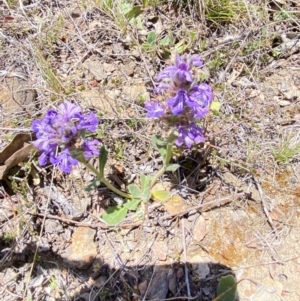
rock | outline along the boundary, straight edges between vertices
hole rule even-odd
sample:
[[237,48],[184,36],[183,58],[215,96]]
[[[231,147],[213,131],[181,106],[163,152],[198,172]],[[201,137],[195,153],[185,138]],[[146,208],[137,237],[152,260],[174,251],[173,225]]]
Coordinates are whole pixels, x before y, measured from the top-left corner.
[[144,84],[137,84],[139,85],[134,85],[130,87],[129,95],[132,101],[133,100],[141,100],[145,101],[149,99],[150,99],[149,93],[148,93]]
[[177,278],[179,279],[183,277],[184,275],[184,269],[181,267],[180,267],[177,272],[176,275]]
[[111,115],[116,116],[115,109],[117,106],[116,101],[112,98],[108,96],[106,92],[105,93],[101,92],[98,90],[94,89],[94,90],[81,91],[80,96],[82,100],[82,104],[83,106],[92,107],[97,110],[101,111],[102,114],[107,115]]
[[167,276],[168,283],[169,285],[169,289],[171,293],[175,296],[177,292],[177,280],[175,270],[172,268],[171,268],[168,273]]
[[36,110],[36,90],[32,88],[29,82],[23,79],[16,77],[11,78],[7,78],[4,82],[0,87],[0,100],[1,110],[3,110],[2,119],[5,121],[4,126],[8,126],[12,120],[12,116],[16,117],[20,113],[28,112],[31,116]]
[[291,105],[291,102],[289,101],[283,100],[279,100],[278,102],[279,106],[283,107]]
[[107,75],[105,71],[102,63],[98,61],[94,61],[88,60],[83,63],[83,67],[87,69],[96,79],[98,81],[99,81],[103,80],[107,78]]
[[148,282],[149,281],[145,280],[138,285],[138,289],[141,295],[144,296],[147,290]]
[[290,80],[290,81],[283,82],[280,84],[279,85],[278,89],[287,100],[300,99],[300,91],[296,85],[295,86],[294,81],[291,77]]
[[283,286],[280,282],[272,280],[271,278],[268,278],[256,292],[251,296],[251,300],[256,301],[264,301],[268,300],[277,301],[283,300],[281,297]]
[[199,279],[204,279],[209,275],[210,271],[210,269],[208,265],[209,260],[208,260],[199,254],[195,253],[194,254],[188,255],[188,261],[192,264],[193,272],[197,275]]
[[148,288],[147,299],[156,299],[163,300],[166,298],[169,288],[169,284],[167,279],[167,275],[168,271],[166,267],[160,266],[156,266],[154,272],[154,273]]
[[46,233],[56,233],[61,232],[63,231],[63,227],[59,221],[50,219],[46,219],[45,222],[44,228]]
[[207,234],[206,227],[206,222],[203,216],[201,215],[200,215],[195,224],[193,230],[193,238],[198,242],[202,241],[206,235]]
[[168,253],[168,249],[166,241],[165,240],[163,241],[157,241],[154,243],[152,248],[153,252],[156,256],[159,261],[165,261],[167,258]]
[[68,267],[73,268],[85,269],[89,267],[92,263],[97,254],[97,250],[96,245],[94,242],[94,237],[96,233],[96,230],[86,227],[79,227],[75,229],[75,230],[72,236],[72,240],[71,245],[67,248],[62,256],[64,262]]
[[103,65],[104,70],[108,73],[110,74],[114,71],[115,71],[116,68],[114,64],[109,64],[104,62]]

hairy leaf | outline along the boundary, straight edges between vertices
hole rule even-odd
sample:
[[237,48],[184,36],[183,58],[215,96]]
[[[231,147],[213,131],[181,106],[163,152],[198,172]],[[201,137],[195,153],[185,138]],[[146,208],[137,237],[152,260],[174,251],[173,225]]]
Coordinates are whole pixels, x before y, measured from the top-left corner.
[[151,179],[152,177],[144,175],[145,174],[141,174],[140,177],[142,191],[145,191],[150,185]]
[[123,221],[125,218],[127,214],[128,210],[128,208],[121,206],[114,206],[107,208],[107,209],[102,216],[102,219],[109,225],[116,225]]
[[100,181],[98,178],[94,180],[94,181],[84,188],[84,190],[88,192],[97,188],[97,186],[99,186],[101,182]]
[[140,202],[140,200],[138,199],[135,199],[131,200],[123,204],[123,206],[127,208],[127,209],[131,211],[135,211],[137,208]]
[[167,166],[166,171],[175,171],[181,166],[178,164],[171,164]]
[[135,184],[130,184],[129,186],[128,184],[128,189],[130,194],[135,198],[138,198],[138,200],[141,196],[141,191],[139,187]]
[[106,164],[107,160],[107,155],[108,153],[105,146],[102,146],[100,150],[99,157],[99,171],[101,176],[103,177],[104,175],[104,168]]
[[218,285],[217,292],[217,300],[220,301],[234,301],[236,296],[236,290],[237,286],[235,278],[232,275],[222,276],[221,278]]

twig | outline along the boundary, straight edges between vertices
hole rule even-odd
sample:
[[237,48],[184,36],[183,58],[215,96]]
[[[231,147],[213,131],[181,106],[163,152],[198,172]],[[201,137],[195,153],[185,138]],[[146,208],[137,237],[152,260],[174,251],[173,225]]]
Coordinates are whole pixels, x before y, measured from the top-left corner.
[[265,201],[262,189],[260,185],[256,179],[254,177],[254,181],[256,186],[259,193],[262,204],[263,210],[267,218],[268,222],[272,229],[275,233],[277,238],[279,238],[279,236],[276,228],[273,223],[273,221],[270,216],[269,213],[267,206],[265,202]]
[[[164,216],[160,218],[161,221],[164,220],[171,218],[175,216],[180,216],[190,212],[194,210],[197,210],[205,206],[210,206],[210,207],[202,211],[206,211],[211,209],[217,206],[222,206],[226,204],[231,202],[233,198],[231,194],[230,196],[228,196],[205,203],[192,207],[189,208],[178,213],[171,214]],[[235,195],[238,196],[242,196],[245,194],[243,193],[239,193]]]
[[188,297],[192,297],[191,296],[189,281],[188,275],[187,258],[186,248],[185,235],[185,230],[184,219],[182,219],[182,240],[184,255],[184,262],[185,276],[185,280],[187,289],[187,293]]
[[[40,247],[42,235],[44,228],[45,223],[47,214],[45,214],[43,218],[38,240],[36,244],[36,247],[34,255],[33,260],[29,273],[28,280],[26,283],[25,289],[23,295],[23,299],[26,299],[26,295],[29,287],[31,275],[32,275],[34,266],[35,266],[35,262],[37,255],[39,247]],[[46,207],[45,211],[47,212],[51,197],[50,198],[51,190],[52,189],[49,189],[49,194],[48,192]],[[53,171],[50,184],[50,188],[53,184],[54,176],[55,173]]]
[[150,285],[153,279],[154,275],[155,269],[153,269],[153,272],[149,281],[149,283],[146,290],[145,294],[142,300],[143,301],[145,301],[148,293],[148,291],[150,287]]
[[89,227],[95,229],[96,229],[100,228],[109,230],[112,229],[119,227],[124,228],[132,228],[137,227],[142,224],[142,221],[137,222],[133,223],[127,223],[115,226],[110,226],[106,224],[98,222],[99,223],[80,222],[65,218],[53,215],[46,214],[40,213],[36,214],[30,213],[32,215],[61,221],[66,223],[75,225],[81,227]]
[[121,257],[117,254],[112,244],[107,236],[107,235],[105,232],[104,235],[106,242],[109,246],[114,256],[114,258],[115,260],[122,270],[126,268],[126,267],[122,261]]

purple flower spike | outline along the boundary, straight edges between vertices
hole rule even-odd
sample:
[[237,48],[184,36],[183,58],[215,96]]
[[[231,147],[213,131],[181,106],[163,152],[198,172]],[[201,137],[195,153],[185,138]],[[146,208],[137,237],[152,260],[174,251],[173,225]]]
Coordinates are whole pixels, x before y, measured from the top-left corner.
[[58,106],[59,113],[60,113],[62,117],[66,120],[68,120],[72,118],[81,117],[81,108],[78,106],[66,100],[66,101]]
[[93,140],[86,140],[83,144],[82,146],[84,150],[85,157],[88,158],[93,157],[91,156],[97,155],[99,154],[98,145],[99,145],[99,141],[95,139]]
[[193,76],[191,72],[192,67],[194,66],[198,67],[202,67],[203,63],[200,56],[198,55],[190,56],[186,54],[181,57],[179,54],[176,54],[175,63],[175,65],[164,68],[164,70],[159,73],[157,77],[157,81],[160,81],[164,79],[170,79],[173,83],[175,87],[183,87],[192,83],[193,81]]
[[99,121],[95,114],[93,113],[89,113],[85,118],[80,120],[77,125],[77,129],[82,130],[86,130],[91,132],[95,132],[99,123]]
[[192,99],[193,98],[194,98],[198,100],[198,102],[201,102],[203,106],[208,107],[209,107],[212,102],[213,98],[213,94],[212,89],[209,85],[205,83],[201,83],[200,85],[195,85],[190,91]]
[[188,97],[187,93],[184,89],[180,89],[176,94],[175,96],[167,100],[167,103],[170,108],[172,113],[175,115],[179,115],[183,113],[185,106],[185,105],[188,101]]
[[195,123],[190,123],[186,126],[180,125],[178,127],[178,135],[177,139],[175,143],[178,146],[182,146],[184,143],[190,149],[193,144],[197,144],[200,143],[204,141],[204,130],[196,125]]
[[163,116],[164,115],[165,107],[162,103],[161,105],[158,101],[147,101],[145,104],[145,109],[148,111],[146,115],[147,117],[158,118]]
[[213,99],[213,93],[211,87],[205,83],[201,83],[203,84],[193,86],[193,87],[190,91],[190,98],[195,105],[193,107],[191,106],[193,114],[195,118],[200,119],[205,116],[208,112]]
[[51,157],[50,155],[50,162],[53,164],[57,164],[60,169],[65,172],[68,173],[72,171],[74,165],[78,165],[78,161],[72,157],[69,151],[69,149],[64,149],[66,150],[61,151],[59,155],[56,157]]
[[188,92],[184,89],[179,89],[175,96],[167,100],[167,103],[170,108],[172,113],[175,115],[179,115],[183,113],[185,109],[186,105],[187,106],[192,109],[193,109],[199,105],[197,101],[191,97],[190,96]]
[[99,142],[95,140],[84,140],[84,135],[85,131],[94,132],[97,128],[99,121],[95,114],[91,113],[84,115],[81,110],[80,106],[73,104],[68,101],[66,101],[58,106],[58,110],[49,110],[45,116],[40,120],[34,120],[32,124],[32,128],[38,139],[32,143],[42,152],[39,158],[39,164],[42,166],[46,165],[49,161],[53,164],[57,164],[59,168],[65,172],[70,172],[73,166],[78,164],[78,160],[71,156],[71,150],[76,149],[82,150],[87,158],[99,153],[98,152],[97,147]]

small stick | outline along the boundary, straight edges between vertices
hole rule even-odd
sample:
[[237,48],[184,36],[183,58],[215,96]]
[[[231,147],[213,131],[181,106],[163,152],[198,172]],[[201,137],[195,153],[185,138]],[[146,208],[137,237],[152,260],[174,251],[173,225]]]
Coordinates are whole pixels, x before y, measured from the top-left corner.
[[108,230],[116,227],[127,228],[133,228],[138,226],[142,224],[142,221],[137,222],[133,223],[129,223],[118,225],[113,227],[103,223],[98,222],[93,224],[88,222],[80,222],[65,218],[53,215],[45,214],[41,213],[35,214],[31,213],[29,214],[41,217],[44,217],[52,219],[61,221],[66,223],[71,224],[78,226],[84,227],[88,227],[96,229],[100,228]]
[[265,202],[265,201],[262,189],[260,185],[256,179],[254,177],[254,181],[256,186],[259,193],[262,204],[263,210],[267,218],[268,222],[272,229],[275,233],[277,238],[279,238],[279,236],[276,228],[273,223],[273,221],[270,216],[269,213],[267,206]]
[[191,297],[190,287],[189,282],[188,275],[187,258],[186,248],[185,235],[185,230],[184,219],[182,219],[182,239],[184,254],[184,260],[185,276],[185,280],[187,288],[187,293],[188,297]]
[[[210,201],[206,203],[201,204],[193,207],[191,207],[178,213],[171,214],[161,217],[160,220],[165,220],[173,217],[176,216],[184,215],[185,214],[191,212],[191,211],[200,209],[202,207],[212,205],[214,206],[209,206],[211,207],[202,211],[206,211],[212,208],[212,207],[224,205],[231,202],[233,198],[231,195],[216,200]],[[237,196],[241,196],[245,194],[243,193],[239,193],[235,195]]]

